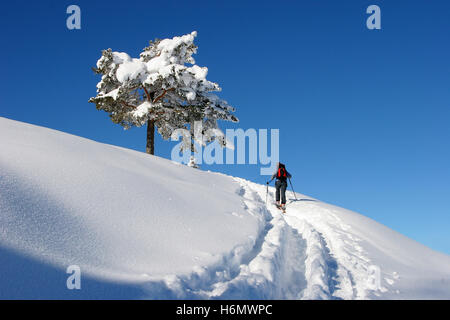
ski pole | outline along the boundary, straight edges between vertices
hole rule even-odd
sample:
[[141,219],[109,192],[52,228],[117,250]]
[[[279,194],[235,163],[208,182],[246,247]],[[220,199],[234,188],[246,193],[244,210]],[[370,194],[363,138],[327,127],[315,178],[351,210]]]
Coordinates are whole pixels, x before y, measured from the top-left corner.
[[268,192],[268,181],[266,184],[266,206],[267,208],[267,204]]
[[293,191],[295,200],[297,200],[295,192],[290,178],[288,178],[291,185],[292,191]]

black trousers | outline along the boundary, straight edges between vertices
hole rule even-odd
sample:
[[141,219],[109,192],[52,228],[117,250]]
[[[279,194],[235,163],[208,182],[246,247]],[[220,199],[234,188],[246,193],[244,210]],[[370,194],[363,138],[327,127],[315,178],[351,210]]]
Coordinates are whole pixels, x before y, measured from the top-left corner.
[[286,195],[285,195],[287,187],[287,181],[285,180],[279,180],[277,179],[275,183],[276,191],[276,201],[279,202],[280,200],[280,192],[281,194],[281,202],[282,204],[286,204]]

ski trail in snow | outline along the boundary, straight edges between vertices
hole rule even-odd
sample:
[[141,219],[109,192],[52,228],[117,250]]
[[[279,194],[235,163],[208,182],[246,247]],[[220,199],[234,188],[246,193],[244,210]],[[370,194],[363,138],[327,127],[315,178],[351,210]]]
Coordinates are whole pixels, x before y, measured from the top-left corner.
[[[351,234],[351,227],[343,222],[338,216],[332,207],[321,202],[310,199],[303,199],[307,201],[291,201],[287,207],[287,213],[283,215],[273,204],[268,203],[268,209],[273,216],[283,216],[285,224],[297,231],[303,239],[306,247],[306,254],[303,261],[297,261],[304,264],[304,276],[307,285],[297,298],[306,299],[368,299],[373,293],[376,297],[381,292],[387,292],[387,287],[373,287],[372,279],[373,267],[370,260],[359,243],[361,240]],[[247,186],[257,192],[261,198],[265,198],[266,190],[265,186],[247,182]],[[269,198],[273,199],[273,188],[271,188],[271,194]],[[393,280],[389,278],[388,284],[392,285]]]
[[385,287],[373,288],[372,280],[372,268],[374,267],[359,243],[361,241],[350,233],[351,227],[345,224],[335,213],[333,209],[328,208],[319,202],[309,201],[302,203],[291,203],[290,216],[286,218],[292,223],[296,220],[303,220],[310,224],[321,236],[330,253],[335,259],[337,264],[336,273],[336,290],[333,294],[335,297],[345,299],[365,299],[369,298],[371,293],[377,293],[373,291],[379,291],[384,292],[388,290]]
[[[154,281],[150,280],[146,286],[150,299],[160,296],[189,299],[368,299],[372,293],[377,294],[370,286],[371,264],[367,255],[359,244],[360,239],[349,233],[351,227],[345,224],[335,213],[331,207],[321,202],[310,199],[288,203],[287,213],[283,214],[271,203],[266,204],[266,187],[240,178],[234,178],[241,186],[237,193],[242,197],[243,206],[249,214],[259,218],[260,224],[258,237],[238,246],[227,255],[218,259],[215,264],[198,268],[192,274],[167,276],[164,280]],[[270,198],[273,199],[273,188],[270,188]],[[377,290],[385,292],[386,288],[382,287]]]
[[304,261],[305,249],[305,244],[298,232],[289,226],[280,215],[275,216],[265,207],[265,203],[256,191],[244,180],[236,179],[241,185],[244,204],[250,214],[262,214],[265,218],[265,225],[251,250],[242,256],[237,272],[229,274],[218,281],[211,283],[206,287],[201,288],[194,293],[199,297],[213,299],[297,299],[300,291],[305,287],[306,283],[304,276],[304,265],[298,261]]
[[308,285],[305,276],[306,243],[298,231],[286,223],[283,216],[275,214],[266,208],[265,202],[258,192],[248,181],[236,178],[242,187],[239,193],[242,197],[243,204],[249,214],[260,217],[261,221],[259,236],[251,241],[252,246],[240,246],[236,248],[227,256],[223,257],[215,265],[203,267],[188,275],[175,275],[168,277],[162,281],[154,281],[150,279],[146,286],[149,298],[156,298],[160,296],[190,299],[300,299],[302,293]]
[[[303,277],[305,280],[304,287],[297,292],[296,299],[330,299],[343,298],[334,295],[338,285],[336,281],[337,275],[337,262],[334,258],[329,249],[325,238],[309,223],[305,220],[301,219],[290,213],[292,209],[288,208],[287,214],[282,214],[272,203],[268,203],[268,209],[272,215],[281,217],[284,223],[297,232],[303,240],[305,247],[305,253],[302,259],[295,263],[303,265]],[[259,185],[250,183],[252,188],[257,189],[261,197],[267,192]],[[270,198],[273,199],[273,192],[271,192]],[[351,286],[349,290],[347,285],[347,290],[352,291]]]

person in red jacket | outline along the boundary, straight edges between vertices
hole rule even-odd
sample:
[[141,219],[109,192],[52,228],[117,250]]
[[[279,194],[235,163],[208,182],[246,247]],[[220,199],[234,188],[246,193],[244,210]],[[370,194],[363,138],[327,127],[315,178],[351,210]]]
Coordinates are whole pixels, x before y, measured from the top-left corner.
[[[284,210],[285,209],[286,201],[286,195],[285,195],[287,187],[287,179],[292,178],[291,174],[287,171],[285,165],[279,162],[278,163],[277,168],[271,178],[267,183],[268,184],[274,179],[276,178],[275,186],[276,188],[276,205],[280,207],[280,208]],[[281,199],[281,204],[280,201],[280,197]]]

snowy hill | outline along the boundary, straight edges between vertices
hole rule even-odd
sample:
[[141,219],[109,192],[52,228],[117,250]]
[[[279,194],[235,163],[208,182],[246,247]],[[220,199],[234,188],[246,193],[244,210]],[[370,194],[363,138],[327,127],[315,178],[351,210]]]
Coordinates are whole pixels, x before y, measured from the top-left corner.
[[[265,206],[266,187],[241,179],[195,169],[142,153],[97,142],[45,128],[0,118],[0,298],[143,298],[158,299],[171,298],[218,299],[228,298],[247,299],[381,299],[429,298],[450,299],[450,256],[436,252],[362,215],[298,194],[297,201],[288,193],[288,214],[282,215],[273,205]],[[66,267],[78,264],[82,273],[82,290],[67,290],[66,285]]]

